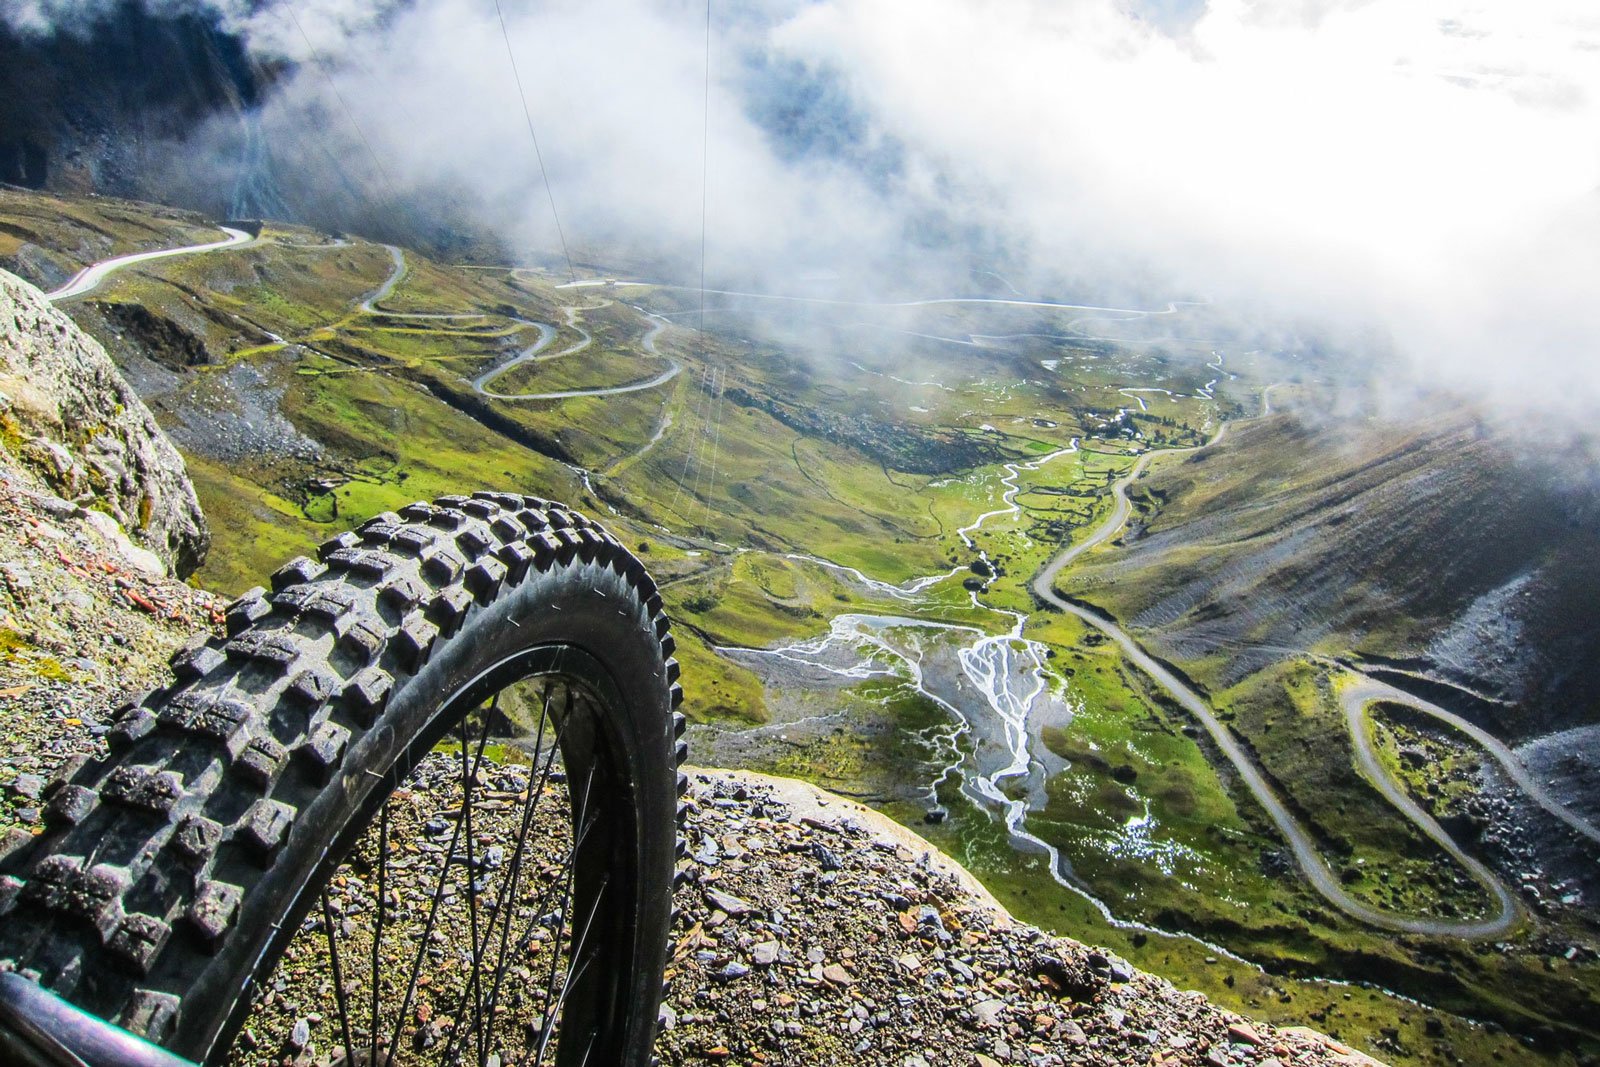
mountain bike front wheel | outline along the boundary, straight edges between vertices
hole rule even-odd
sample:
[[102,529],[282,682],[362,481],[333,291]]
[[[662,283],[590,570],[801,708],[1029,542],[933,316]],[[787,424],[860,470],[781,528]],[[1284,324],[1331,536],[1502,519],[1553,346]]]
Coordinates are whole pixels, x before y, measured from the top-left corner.
[[49,789],[45,835],[20,841],[0,861],[0,970],[15,970],[80,1007],[195,1061],[326,1060],[333,1063],[646,1064],[653,1044],[671,911],[683,750],[674,644],[653,583],[637,560],[595,523],[539,499],[481,492],[384,514],[286,566],[227,610],[227,634],[174,656],[175,684],[126,707],[108,735],[111,756],[70,769]]

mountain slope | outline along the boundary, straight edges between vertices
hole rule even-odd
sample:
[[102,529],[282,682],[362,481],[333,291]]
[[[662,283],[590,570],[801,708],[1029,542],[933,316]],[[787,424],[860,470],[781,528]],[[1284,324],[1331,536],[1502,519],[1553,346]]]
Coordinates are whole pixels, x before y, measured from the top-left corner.
[[0,181],[37,189],[151,197],[166,168],[165,146],[212,114],[241,112],[254,102],[257,82],[238,40],[217,30],[208,18],[193,14],[160,17],[133,3],[112,7],[95,18],[78,18],[49,33],[21,31],[0,19],[0,114]]
[[1464,416],[1446,413],[1406,421],[1314,420],[1291,413],[1237,426],[1219,446],[1157,469],[1136,485],[1139,518],[1119,548],[1093,555],[1066,588],[1110,609],[1167,657],[1191,667],[1213,688],[1223,688],[1296,650],[1363,655],[1482,694],[1470,710],[1515,736],[1594,721],[1600,713],[1600,682],[1586,669],[1600,650],[1600,612],[1588,594],[1600,579],[1600,499],[1592,485],[1564,473],[1570,462],[1520,452],[1516,439]]

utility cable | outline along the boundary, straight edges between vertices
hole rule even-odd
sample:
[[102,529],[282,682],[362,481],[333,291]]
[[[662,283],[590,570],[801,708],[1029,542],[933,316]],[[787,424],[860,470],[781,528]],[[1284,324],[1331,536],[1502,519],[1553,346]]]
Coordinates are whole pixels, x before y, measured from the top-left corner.
[[701,523],[702,529],[709,535],[708,521],[711,508],[711,496],[715,486],[720,448],[720,433],[723,410],[723,398],[726,388],[726,364],[720,367],[720,379],[716,386],[716,404],[712,445],[712,456],[708,488]]
[[[693,505],[696,499],[700,499],[700,491],[703,479],[707,472],[706,456],[712,437],[712,423],[715,413],[715,400],[720,368],[711,366],[707,388],[706,415],[703,421],[702,435],[699,445],[698,457],[693,490],[687,506],[688,513],[685,518],[692,516]],[[705,499],[709,499],[713,487],[708,485]],[[703,510],[701,524],[703,528],[705,515]]]
[[556,206],[551,185],[540,147],[531,113],[510,39],[500,0],[494,0],[495,7],[528,130],[533,145],[558,235],[569,270],[569,281],[576,281],[576,273]]
[[700,372],[700,383],[702,394],[694,405],[693,416],[694,420],[700,427],[701,437],[689,445],[685,452],[684,463],[677,480],[677,486],[668,510],[675,512],[682,492],[686,486],[691,463],[695,458],[697,449],[702,444],[710,412],[709,400],[710,392],[709,383],[711,371],[702,364]]
[[[709,165],[709,116],[711,92],[712,1],[707,0],[704,39],[703,127],[702,136],[702,195],[698,337],[702,362],[710,358],[705,331]],[[711,499],[714,494],[720,447],[720,433],[726,377],[726,365],[719,364],[713,376],[713,388],[715,392],[710,470],[701,523],[703,531],[709,519]]]
[[719,368],[709,367],[709,351],[705,338],[709,136],[710,60],[712,18],[711,0],[707,0],[704,34],[704,67],[702,125],[702,189],[697,337],[701,364],[701,385],[704,391],[699,408],[700,436],[686,451],[685,460],[671,507],[674,511],[680,495],[685,488],[691,463],[695,464],[695,476],[689,509],[692,514],[692,500],[699,495],[701,479],[705,472],[704,460],[707,442],[713,437],[712,422],[713,416],[720,418],[720,406],[713,410]]
[[706,302],[706,265],[707,233],[709,135],[710,81],[710,63],[712,20],[712,0],[707,0],[704,39],[703,129],[702,146],[702,189],[699,281],[700,285],[698,327],[702,343],[702,355],[704,355],[704,337]]
[[301,24],[291,0],[284,0],[284,5],[302,39],[306,44],[313,62],[319,69],[371,159],[389,195],[392,208],[399,210],[401,201],[380,159],[337,85],[324,61]]

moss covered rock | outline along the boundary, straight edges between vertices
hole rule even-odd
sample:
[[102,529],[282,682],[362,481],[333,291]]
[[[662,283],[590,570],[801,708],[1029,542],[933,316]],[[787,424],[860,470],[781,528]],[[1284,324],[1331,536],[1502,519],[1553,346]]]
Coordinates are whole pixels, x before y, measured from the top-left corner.
[[99,343],[80,330],[67,316],[54,309],[39,289],[0,270],[0,445],[68,501],[110,515],[141,545],[155,554],[175,575],[186,576],[203,562],[211,536],[181,457]]

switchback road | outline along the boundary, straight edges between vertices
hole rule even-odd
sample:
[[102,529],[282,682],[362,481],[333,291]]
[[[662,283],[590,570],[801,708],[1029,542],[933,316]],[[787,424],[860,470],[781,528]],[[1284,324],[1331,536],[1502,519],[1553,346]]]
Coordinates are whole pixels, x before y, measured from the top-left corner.
[[[1494,903],[1494,913],[1486,918],[1461,921],[1400,915],[1377,909],[1351,896],[1325,861],[1314,839],[1279,797],[1251,756],[1195,690],[1155,659],[1119,625],[1101,614],[1058,596],[1053,585],[1063,569],[1079,556],[1116,536],[1132,514],[1126,488],[1145,471],[1156,456],[1191,453],[1221,442],[1229,424],[1224,423],[1210,442],[1196,448],[1157,450],[1143,454],[1129,472],[1113,486],[1113,509],[1088,537],[1057,555],[1034,579],[1033,591],[1043,601],[1078,618],[1111,638],[1131,661],[1200,723],[1289,844],[1301,871],[1316,890],[1339,911],[1373,927],[1402,933],[1480,939],[1502,938],[1519,924],[1522,914],[1510,892],[1494,874],[1459,848],[1446,832],[1387,775],[1372,752],[1362,717],[1374,683],[1360,684],[1346,691],[1345,704],[1358,764],[1394,807],[1460,864],[1488,892]],[[1262,393],[1263,416],[1270,411],[1268,394]],[[1381,699],[1394,699],[1389,686]]]
[[246,232],[226,227],[218,227],[229,236],[223,240],[211,243],[137,253],[107,259],[86,267],[60,288],[46,294],[46,298],[52,302],[58,302],[82,296],[95,289],[116,272],[138,264],[168,258],[249,245],[260,239]]

